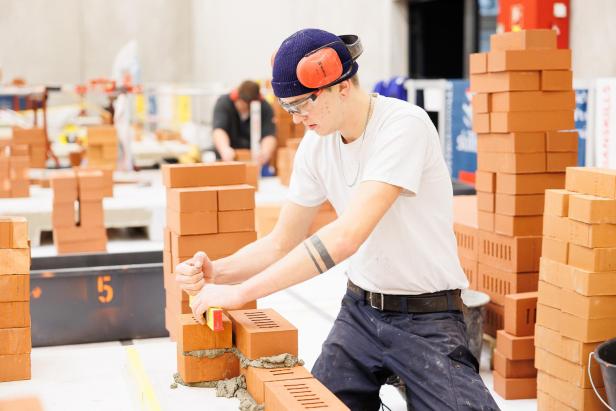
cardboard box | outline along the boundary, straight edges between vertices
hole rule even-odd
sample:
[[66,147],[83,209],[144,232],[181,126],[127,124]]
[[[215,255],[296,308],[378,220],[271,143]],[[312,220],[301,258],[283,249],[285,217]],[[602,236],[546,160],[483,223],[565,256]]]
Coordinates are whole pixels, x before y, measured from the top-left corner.
[[[585,388],[591,388],[591,386],[586,367],[581,365],[570,362],[540,348],[536,348],[535,365],[538,370],[554,375],[558,376],[564,380],[578,387]],[[601,376],[600,368],[596,364],[591,367],[591,373],[596,387],[604,387],[603,380]]]
[[543,214],[544,204],[544,194],[517,195],[501,194],[496,194],[495,203],[495,209],[497,214],[512,216],[535,216]]
[[504,72],[496,73],[474,74],[470,74],[470,91],[476,93],[490,93],[512,91],[527,91],[540,90],[541,83],[540,72],[534,71],[529,71],[525,72]]
[[495,209],[495,194],[486,192],[477,191],[477,204],[478,210],[494,213]]
[[211,187],[191,187],[189,188],[173,188],[167,189],[166,194],[167,201],[166,204],[167,209],[173,210],[179,212],[190,213],[195,212],[218,211],[218,193],[217,188]]
[[489,52],[487,56],[487,66],[488,72],[520,71],[543,70],[571,70],[571,49],[535,50],[530,50],[515,50],[493,51]]
[[492,192],[496,192],[496,174],[493,172],[489,172],[482,170],[477,170],[475,176],[475,187],[477,191]]
[[564,312],[586,319],[616,318],[616,295],[588,296],[582,295],[570,290],[564,289],[561,292],[561,298],[564,303],[561,309]]
[[493,372],[494,391],[503,398],[508,400],[536,398],[537,380],[536,378],[506,378],[496,371]]
[[616,170],[608,169],[585,167],[568,167],[567,170],[566,184],[565,189],[583,194],[586,194],[613,199],[616,199]]
[[487,73],[487,53],[471,53],[469,57],[469,72],[473,74],[483,73]]
[[239,376],[239,359],[232,352],[226,352],[214,358],[192,356],[181,351],[178,346],[177,358],[178,368],[178,372],[180,376],[185,383],[191,383],[222,380]]
[[30,354],[28,353],[22,354],[0,355],[0,382],[23,380],[29,380],[31,377],[31,371]]
[[514,32],[509,32],[494,34],[490,35],[490,48],[492,51],[513,50],[546,49],[557,49],[557,42],[556,31],[549,29],[533,29],[531,30],[525,30]]
[[177,343],[180,351],[185,352],[203,350],[232,348],[232,327],[231,322],[227,316],[223,314],[222,319],[223,331],[214,332],[206,325],[199,324],[191,313],[189,314],[181,314],[179,317],[180,330]]
[[237,185],[246,183],[246,164],[238,162],[216,162],[218,163],[198,164],[175,164],[162,166],[163,184],[168,188],[178,188],[193,187],[214,186]]
[[180,212],[167,208],[166,215],[167,227],[174,233],[180,235],[191,235],[214,234],[220,231],[218,224],[218,213],[215,211],[191,212]]
[[568,264],[573,266],[579,268],[589,271],[597,272],[616,271],[616,248],[589,248],[573,244],[569,244]]
[[30,327],[23,327],[19,328],[6,328],[0,329],[0,355],[21,354],[30,353],[32,348],[31,339],[31,331]]
[[477,158],[478,169],[494,172],[515,173],[519,174],[526,173],[537,173],[546,171],[546,154],[542,152],[536,153],[493,153],[479,152]]
[[540,236],[530,237],[513,237],[500,235],[496,233],[483,231],[479,231],[479,237],[478,258],[480,263],[505,271],[512,272],[537,272],[539,269],[539,259],[541,255],[541,249],[542,239]]
[[535,342],[534,344],[535,337],[531,335],[527,336],[518,336],[505,332],[505,330],[498,330],[496,338],[496,348],[505,358],[513,360],[530,360],[534,359],[535,351]]
[[0,302],[7,302],[30,301],[30,274],[22,274],[12,275],[0,274]]
[[547,153],[546,160],[546,168],[548,172],[561,172],[565,171],[568,167],[577,165],[578,160],[578,155],[577,150],[573,152],[553,152]]
[[575,128],[573,110],[562,110],[558,111],[503,112],[490,112],[490,132],[495,133],[520,132],[529,132],[555,130],[567,130]]
[[[505,296],[505,309],[504,330],[508,333],[520,337],[533,335],[536,318],[537,292],[528,292],[526,293],[521,293],[509,294]],[[512,375],[504,375],[507,377],[516,377]]]
[[570,226],[570,220],[566,217],[562,217],[546,213],[543,218],[543,233],[544,237],[552,238],[562,240],[568,240],[570,231],[569,224]]
[[218,230],[220,233],[229,232],[239,232],[248,231],[255,232],[255,215],[254,210],[234,210],[232,211],[224,211],[218,212]]
[[554,152],[565,152],[570,153],[578,151],[578,135],[577,131],[547,131],[546,134],[546,151],[551,153]]
[[536,377],[537,370],[535,368],[533,359],[523,360],[512,360],[507,358],[496,349],[493,351],[494,371],[506,378],[532,378]]
[[575,193],[562,189],[548,189],[545,193],[545,203],[544,214],[547,215],[566,217],[568,216],[569,200],[569,196]]
[[483,211],[482,212],[481,210],[477,212],[478,224],[478,228],[481,230],[490,231],[494,231],[494,213]]
[[548,92],[542,91],[523,91],[501,92],[490,94],[490,103],[491,111],[496,112],[523,111],[552,111],[575,110],[575,94],[573,90],[567,91]]
[[241,374],[245,376],[247,389],[257,404],[264,404],[265,400],[265,384],[270,382],[281,381],[296,381],[309,378],[312,379],[313,377],[305,367],[301,366],[277,368],[270,369],[248,366],[248,367],[240,369]]
[[573,76],[571,70],[543,70],[541,76],[541,89],[547,91],[573,90]]
[[569,217],[574,220],[590,224],[616,224],[616,200],[596,196],[580,194],[573,194],[570,198],[570,208],[571,208]]
[[228,311],[228,315],[233,323],[233,332],[235,344],[239,351],[248,358],[252,359],[285,353],[296,355],[298,350],[297,329],[289,322],[272,309],[263,309],[259,310],[236,310]]
[[565,173],[550,173],[528,174],[516,174],[498,173],[496,180],[497,193],[508,194],[542,194],[547,188],[560,188],[564,187]]
[[246,184],[241,185],[234,185],[218,187],[218,211],[246,210],[255,209],[255,188]]
[[494,225],[494,231],[500,234],[514,236],[536,236],[541,235],[542,231],[543,219],[542,215],[534,216],[514,216],[495,214]]
[[588,224],[570,219],[569,224],[569,241],[575,244],[591,248],[600,247],[616,247],[616,224]]
[[567,241],[557,239],[548,237],[544,237],[542,241],[542,255],[552,260],[565,264],[567,264],[568,260],[568,247],[569,245]]
[[556,308],[550,307],[544,304],[543,305],[540,299],[537,304],[537,313],[536,324],[557,332],[560,332],[561,325],[560,323],[561,317],[560,319],[561,311]]
[[497,331],[503,329],[504,319],[504,306],[489,302],[486,307],[486,315],[483,327],[484,333],[489,335],[495,338]]
[[336,411],[345,411],[350,410],[340,400],[315,378],[307,378],[298,380],[265,382],[265,409],[270,410],[302,410],[312,408],[316,406],[329,410]]
[[0,275],[9,274],[30,274],[30,250],[26,247],[21,249],[0,249]]
[[[543,133],[509,133],[477,134],[477,151],[481,153],[540,153],[546,151],[546,141]],[[477,183],[477,175],[476,180]]]
[[513,293],[520,293],[537,291],[538,273],[519,273],[507,272],[479,263],[479,290],[487,293],[493,302],[499,305],[505,305],[505,295]]
[[[562,379],[540,371],[537,377],[537,383],[541,390],[558,399],[567,405],[577,410],[594,411],[604,411],[605,407],[601,403],[592,388],[586,389],[578,387]],[[600,395],[605,399],[605,391],[602,387],[598,389]]]

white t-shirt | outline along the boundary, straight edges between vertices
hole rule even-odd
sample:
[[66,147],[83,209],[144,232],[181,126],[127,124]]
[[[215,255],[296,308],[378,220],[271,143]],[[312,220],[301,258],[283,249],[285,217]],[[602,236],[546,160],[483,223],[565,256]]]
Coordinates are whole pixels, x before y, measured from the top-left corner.
[[[339,132],[324,136],[308,131],[302,140],[296,154],[290,183],[289,200],[303,206],[314,207],[329,199],[339,216],[344,213],[355,191],[363,181],[380,181],[400,187],[404,190],[355,254],[350,257],[347,274],[351,281],[365,290],[390,294],[418,294],[451,289],[463,289],[468,287],[468,281],[459,263],[453,230],[452,199],[453,194],[451,180],[441,150],[437,131],[425,111],[402,100],[379,96],[373,99],[373,113],[367,125],[363,143],[361,137],[348,144],[342,143]],[[355,184],[351,187],[357,173],[359,167],[359,175]]]

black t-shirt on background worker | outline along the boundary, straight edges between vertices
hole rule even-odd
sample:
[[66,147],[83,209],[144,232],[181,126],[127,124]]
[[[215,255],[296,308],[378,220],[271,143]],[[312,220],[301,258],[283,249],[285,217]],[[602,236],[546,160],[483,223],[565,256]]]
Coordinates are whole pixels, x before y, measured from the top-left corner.
[[[250,149],[250,116],[242,119],[229,95],[227,94],[219,97],[215,105],[213,120],[213,129],[222,129],[228,134],[230,142],[230,146],[235,149]],[[261,100],[261,139],[266,136],[275,136],[275,126],[273,122],[273,109],[266,101]]]

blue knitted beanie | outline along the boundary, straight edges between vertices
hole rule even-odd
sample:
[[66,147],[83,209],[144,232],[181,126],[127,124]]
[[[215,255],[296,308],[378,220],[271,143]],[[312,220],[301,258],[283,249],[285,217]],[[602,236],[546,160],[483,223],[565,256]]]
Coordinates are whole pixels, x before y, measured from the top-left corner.
[[344,73],[333,85],[352,77],[358,71],[358,64],[352,60],[349,50],[338,36],[323,30],[310,28],[298,31],[283,41],[276,53],[273,64],[273,73],[272,86],[275,95],[280,98],[284,98],[296,96],[312,92],[316,89],[306,87],[299,82],[296,72],[296,68],[300,60],[307,54],[321,47],[330,43],[335,43],[328,46],[334,49],[337,53],[342,63]]

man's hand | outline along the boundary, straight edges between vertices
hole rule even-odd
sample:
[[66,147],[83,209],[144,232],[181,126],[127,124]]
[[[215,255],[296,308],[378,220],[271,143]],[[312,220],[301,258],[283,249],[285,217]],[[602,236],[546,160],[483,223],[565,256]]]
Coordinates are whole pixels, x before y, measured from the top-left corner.
[[228,146],[223,148],[220,151],[221,160],[224,161],[232,161],[235,159],[235,155],[236,155],[235,151],[232,147]]
[[195,319],[201,324],[205,324],[204,314],[209,307],[218,307],[226,309],[236,309],[241,307],[247,302],[244,301],[240,291],[240,285],[228,285],[206,284],[196,296],[192,299],[191,308]]
[[214,276],[214,272],[212,263],[204,252],[199,251],[191,258],[177,265],[174,272],[176,275],[176,280],[182,289],[190,295],[196,295],[203,287],[207,283],[213,282]]

